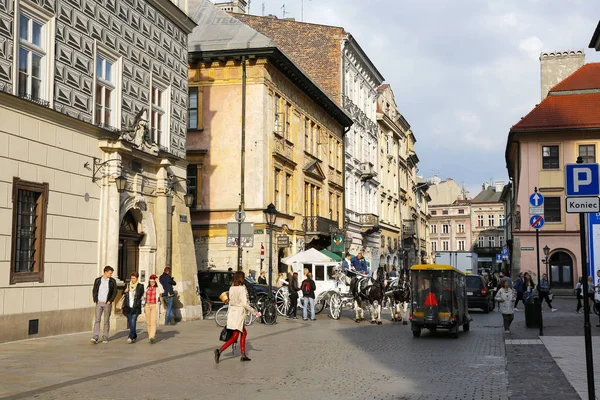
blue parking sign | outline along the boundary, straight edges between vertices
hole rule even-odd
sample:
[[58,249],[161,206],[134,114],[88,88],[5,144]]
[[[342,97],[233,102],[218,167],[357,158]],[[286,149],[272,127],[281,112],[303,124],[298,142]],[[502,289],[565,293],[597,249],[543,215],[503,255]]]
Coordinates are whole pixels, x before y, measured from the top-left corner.
[[565,171],[566,193],[568,197],[600,196],[600,168],[599,164],[565,164]]

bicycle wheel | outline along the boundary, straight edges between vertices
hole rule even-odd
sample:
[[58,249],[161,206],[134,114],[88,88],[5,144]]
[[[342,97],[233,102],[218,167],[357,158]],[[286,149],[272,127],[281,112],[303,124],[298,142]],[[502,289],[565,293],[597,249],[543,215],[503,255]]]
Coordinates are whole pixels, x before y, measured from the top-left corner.
[[276,323],[278,311],[273,303],[269,302],[264,306],[263,319],[264,323],[268,325],[272,325]]
[[256,310],[255,308],[251,306],[252,307],[254,311],[246,311],[245,324],[246,326],[250,326],[256,319],[256,317],[254,313],[256,312]]
[[289,293],[287,288],[283,287],[277,290],[275,298],[277,306],[276,307],[277,311],[280,315],[285,316],[288,314],[290,302],[289,297]]
[[212,313],[212,305],[208,300],[204,299],[202,299],[202,306],[203,318],[207,319],[206,318]]
[[264,307],[268,301],[269,296],[265,293],[258,293],[256,299],[256,309],[262,312],[262,311],[264,308]]
[[320,313],[325,309],[326,305],[326,300],[324,299],[320,300],[322,301],[316,302],[315,307],[315,314],[319,314]]
[[222,307],[216,312],[215,317],[215,321],[217,325],[221,327],[225,327],[227,324],[228,308],[230,307],[227,305],[225,305]]

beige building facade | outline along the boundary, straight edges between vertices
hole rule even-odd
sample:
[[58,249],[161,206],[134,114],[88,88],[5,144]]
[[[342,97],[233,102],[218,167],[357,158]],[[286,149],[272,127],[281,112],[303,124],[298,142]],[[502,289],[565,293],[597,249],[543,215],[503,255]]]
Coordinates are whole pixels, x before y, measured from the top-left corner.
[[379,138],[378,142],[379,158],[380,201],[378,210],[381,241],[379,265],[389,270],[393,267],[397,268],[403,265],[402,250],[402,216],[401,212],[402,202],[406,202],[406,193],[400,190],[400,174],[403,170],[400,163],[406,163],[405,159],[401,161],[401,150],[405,145],[407,139],[402,124],[403,118],[397,109],[392,88],[388,85],[383,85],[378,88],[377,119],[379,131]]
[[[45,2],[43,8],[35,3],[20,1],[17,7],[1,10],[0,15],[23,34],[19,38],[2,38],[17,50],[2,55],[0,81],[0,218],[3,222],[0,231],[0,341],[5,341],[91,330],[94,321],[93,282],[107,265],[114,267],[119,296],[130,273],[136,271],[145,285],[151,273],[160,274],[165,266],[172,266],[179,293],[176,308],[179,319],[198,318],[202,315],[195,292],[195,262],[189,212],[184,203],[185,185],[185,97],[187,92],[185,42],[194,25],[184,14],[187,9],[179,9],[172,3],[138,2],[139,26],[127,28],[122,41],[115,40],[114,33],[97,21],[85,19],[91,30],[79,30],[57,15],[57,1]],[[94,1],[84,4],[108,19],[113,12]],[[113,312],[111,329],[125,327],[125,318]],[[39,56],[42,68],[36,73],[29,61]],[[3,72],[6,65],[14,65],[14,76]],[[133,12],[129,5],[121,5],[123,12]],[[137,39],[142,51],[131,42]],[[40,37],[30,33],[41,31]]]
[[497,262],[496,256],[502,253],[502,248],[506,245],[505,226],[506,222],[505,217],[505,206],[501,199],[504,186],[504,182],[495,182],[494,186],[486,183],[482,187],[482,191],[472,199],[471,204],[472,248],[478,257],[478,269],[490,269],[496,271],[501,270],[502,264]]
[[[189,74],[190,93],[198,99],[189,103],[197,106],[193,113],[198,115],[196,126],[190,126],[188,133],[188,176],[197,181],[196,190],[198,201],[192,212],[192,218],[198,268],[237,269],[237,247],[226,247],[226,224],[234,221],[234,215],[240,203],[241,174],[240,169],[243,71],[245,62],[247,107],[245,112],[246,152],[244,181],[246,222],[254,222],[253,247],[244,248],[242,269],[246,271],[266,269],[270,253],[273,258],[274,276],[280,271],[287,272],[287,266],[280,259],[309,248],[324,249],[331,245],[331,234],[341,231],[344,225],[343,137],[345,129],[353,123],[348,115],[267,38],[206,2],[197,11],[203,23],[190,37],[191,62]],[[273,249],[268,248],[268,233],[264,211],[269,203],[273,203],[279,212],[274,230]],[[209,33],[218,28],[226,33],[216,45]],[[260,263],[261,243],[265,248],[266,258],[264,264]],[[239,37],[245,44],[237,47]]]

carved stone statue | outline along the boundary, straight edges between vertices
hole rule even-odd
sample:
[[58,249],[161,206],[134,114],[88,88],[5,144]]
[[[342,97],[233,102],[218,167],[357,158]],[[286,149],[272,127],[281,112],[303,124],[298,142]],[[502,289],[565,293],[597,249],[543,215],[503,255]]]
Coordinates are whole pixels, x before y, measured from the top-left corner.
[[119,139],[127,141],[133,144],[138,149],[155,155],[158,154],[158,145],[152,141],[149,131],[147,113],[146,109],[143,109],[135,116],[133,128],[123,130]]

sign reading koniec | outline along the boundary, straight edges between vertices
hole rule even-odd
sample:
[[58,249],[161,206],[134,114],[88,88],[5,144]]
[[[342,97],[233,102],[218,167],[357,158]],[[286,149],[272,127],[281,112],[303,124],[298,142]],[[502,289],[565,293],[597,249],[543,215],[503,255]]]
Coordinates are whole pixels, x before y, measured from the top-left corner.
[[600,212],[600,197],[566,197],[566,213],[596,213]]

